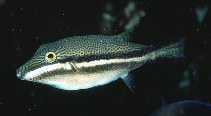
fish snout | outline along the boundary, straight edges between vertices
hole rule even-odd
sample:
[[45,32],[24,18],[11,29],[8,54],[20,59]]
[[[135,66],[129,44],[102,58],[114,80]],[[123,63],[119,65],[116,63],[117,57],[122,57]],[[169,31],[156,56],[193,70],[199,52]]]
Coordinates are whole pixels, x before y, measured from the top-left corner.
[[16,70],[16,74],[17,78],[21,79],[22,81],[23,79],[24,71],[24,67],[22,66],[20,67]]

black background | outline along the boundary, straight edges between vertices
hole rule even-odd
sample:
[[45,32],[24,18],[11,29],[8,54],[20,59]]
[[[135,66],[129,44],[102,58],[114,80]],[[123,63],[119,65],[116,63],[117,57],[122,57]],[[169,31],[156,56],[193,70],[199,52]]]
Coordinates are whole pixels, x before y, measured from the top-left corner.
[[[101,34],[100,30],[101,16],[104,11],[104,5],[109,2],[113,4],[115,12],[119,12],[130,2],[126,0],[105,1],[99,0],[17,0],[7,0],[0,8],[0,32],[1,48],[0,52],[1,56],[0,96],[0,115],[42,115],[46,114],[51,115],[146,115],[154,111],[162,105],[161,101],[163,100],[167,103],[175,102],[180,100],[195,99],[206,102],[211,102],[211,91],[210,56],[211,22],[210,8],[203,23],[198,23],[196,19],[195,10],[196,6],[210,5],[210,3],[205,1],[187,0],[158,0],[136,0],[136,5],[146,12],[146,17],[142,19],[140,24],[134,30],[131,41],[134,42],[147,45],[154,44],[165,44],[176,40],[182,36],[186,37],[185,51],[186,59],[177,61],[163,61],[153,62],[131,72],[131,75],[134,79],[136,87],[136,94],[132,93],[121,80],[116,81],[104,86],[99,87],[86,90],[76,91],[66,91],[60,90],[44,85],[23,81],[16,78],[15,71],[18,67],[26,62],[34,54],[36,50],[41,44],[50,42],[70,36],[78,35]],[[178,86],[182,79],[185,71],[189,70],[192,65],[190,77],[191,84],[185,89],[180,89]],[[112,34],[117,34],[123,31],[122,26],[116,26]]]

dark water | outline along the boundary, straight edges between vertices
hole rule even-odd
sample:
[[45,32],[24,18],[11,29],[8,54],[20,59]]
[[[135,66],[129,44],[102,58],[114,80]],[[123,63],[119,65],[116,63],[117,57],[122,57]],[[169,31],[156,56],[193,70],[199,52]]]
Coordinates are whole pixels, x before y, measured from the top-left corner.
[[[63,91],[44,85],[18,80],[15,74],[16,69],[30,58],[41,44],[51,42],[65,37],[77,35],[100,34],[106,34],[108,35],[117,34],[124,31],[124,26],[131,17],[126,18],[123,12],[125,8],[130,2],[126,0],[107,1],[81,0],[21,0],[0,0],[0,11],[1,57],[0,97],[0,116],[27,115],[131,115],[147,115],[153,112],[164,104],[167,104],[182,100],[199,100],[207,103],[211,103],[211,67],[210,58],[211,21],[210,2],[193,0],[161,0],[157,1],[153,0],[134,0],[136,8],[133,15],[140,11],[146,14],[140,21],[132,33],[132,42],[148,45],[153,44],[165,44],[176,40],[182,36],[186,36],[186,42],[185,49],[186,59],[175,61],[170,61],[166,60],[151,63],[144,66],[131,72],[136,88],[136,94],[132,93],[121,80],[116,81],[104,86],[86,90],[78,91]],[[109,14],[113,17],[112,21],[108,21],[103,18],[103,13]]]

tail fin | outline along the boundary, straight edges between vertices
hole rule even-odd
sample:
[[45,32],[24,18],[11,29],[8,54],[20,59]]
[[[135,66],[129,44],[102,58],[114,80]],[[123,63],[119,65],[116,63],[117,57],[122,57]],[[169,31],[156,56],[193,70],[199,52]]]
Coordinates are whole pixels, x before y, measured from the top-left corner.
[[184,55],[184,47],[185,39],[184,37],[178,41],[174,43],[172,43],[159,49],[155,51],[156,55],[156,57],[161,58],[182,58],[186,57]]

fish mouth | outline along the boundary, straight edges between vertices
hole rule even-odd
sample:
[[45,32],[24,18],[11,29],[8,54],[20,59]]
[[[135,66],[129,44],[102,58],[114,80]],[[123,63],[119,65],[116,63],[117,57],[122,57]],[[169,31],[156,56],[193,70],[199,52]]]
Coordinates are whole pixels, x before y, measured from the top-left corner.
[[21,72],[16,72],[16,77],[22,80],[22,77],[21,74],[22,76]]
[[24,75],[23,71],[23,67],[22,66],[20,67],[16,70],[16,77],[19,79],[24,80],[23,75]]
[[[16,77],[21,80],[32,81],[36,82],[36,80],[41,79],[38,75],[37,77],[38,73],[29,74],[31,73],[29,72],[33,72],[32,71],[26,72],[24,72],[22,67],[21,67],[17,69],[16,72]],[[30,74],[30,76],[28,75]]]

